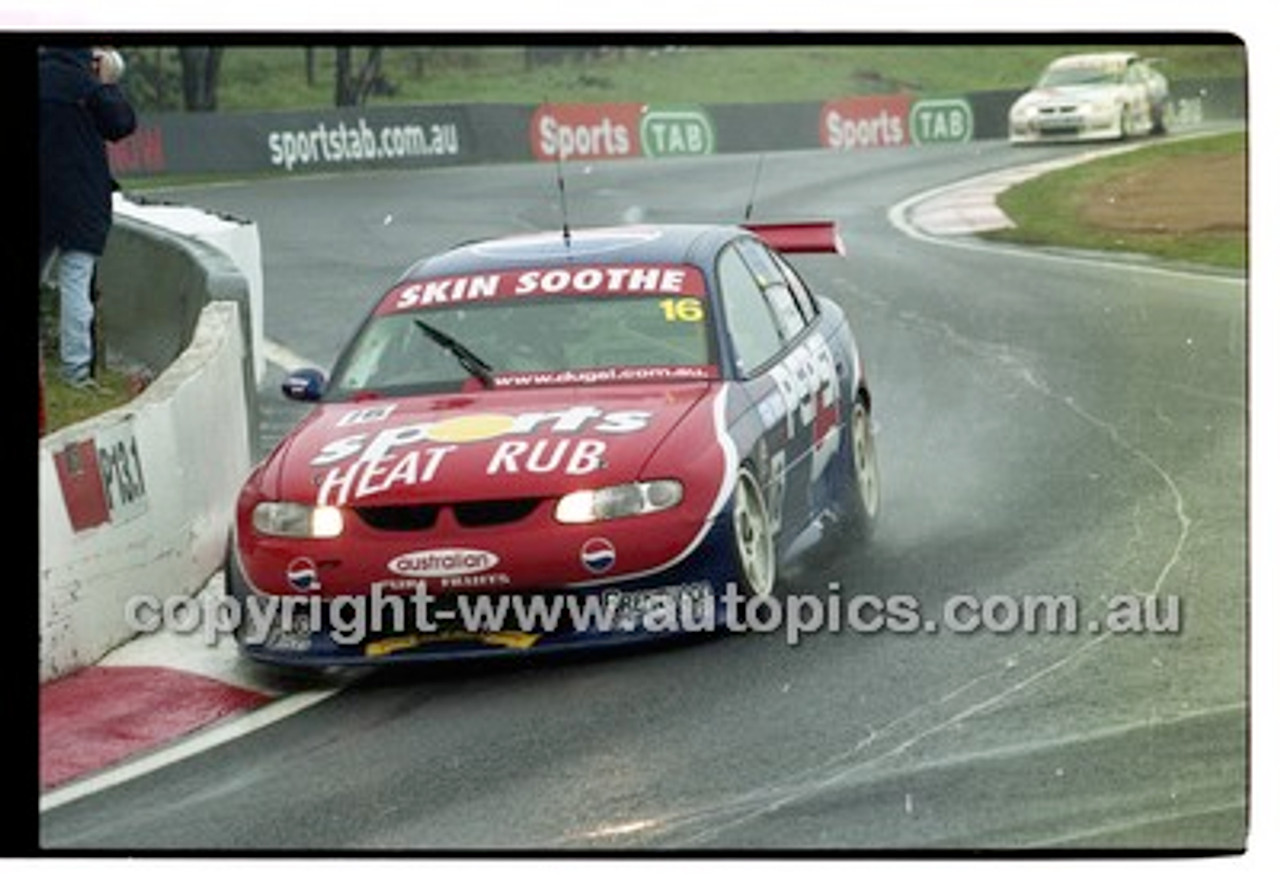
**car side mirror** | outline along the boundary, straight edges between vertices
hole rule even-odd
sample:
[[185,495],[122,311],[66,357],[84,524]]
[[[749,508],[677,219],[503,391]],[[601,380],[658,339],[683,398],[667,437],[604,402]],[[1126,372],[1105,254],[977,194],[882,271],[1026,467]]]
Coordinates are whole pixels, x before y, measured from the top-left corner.
[[297,401],[306,402],[317,402],[323,394],[327,383],[326,373],[318,369],[310,368],[303,368],[292,372],[286,377],[281,386],[281,390],[286,398]]

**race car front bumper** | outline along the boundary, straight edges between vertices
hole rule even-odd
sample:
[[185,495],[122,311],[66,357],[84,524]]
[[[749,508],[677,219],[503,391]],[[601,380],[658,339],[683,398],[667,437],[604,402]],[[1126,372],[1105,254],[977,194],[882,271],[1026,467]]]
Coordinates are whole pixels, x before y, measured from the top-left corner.
[[1011,115],[1009,125],[1009,141],[1014,144],[1118,139],[1124,135],[1120,112],[1107,108],[1059,110],[1035,108],[1019,114]]
[[334,667],[540,654],[630,644],[716,630],[724,620],[724,596],[735,576],[729,516],[722,512],[698,547],[675,567],[613,583],[526,593],[454,593],[433,595],[423,587],[378,590],[358,596],[282,596],[254,591],[240,570],[234,547],[228,559],[228,594],[236,601],[242,622],[236,634],[241,653],[254,660],[279,665]]

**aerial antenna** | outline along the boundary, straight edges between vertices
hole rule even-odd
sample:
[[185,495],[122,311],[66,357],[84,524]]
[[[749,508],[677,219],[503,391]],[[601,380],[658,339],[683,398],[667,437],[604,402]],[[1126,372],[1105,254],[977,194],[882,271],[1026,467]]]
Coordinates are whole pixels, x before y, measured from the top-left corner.
[[758,157],[748,199],[744,213],[744,221],[750,221],[753,212],[755,199],[765,159],[765,154],[761,153]]
[[564,150],[562,144],[557,146],[556,159],[557,185],[559,196],[562,221],[562,232],[565,247],[567,251],[571,249],[571,236],[567,202],[567,196],[563,171],[563,162]]

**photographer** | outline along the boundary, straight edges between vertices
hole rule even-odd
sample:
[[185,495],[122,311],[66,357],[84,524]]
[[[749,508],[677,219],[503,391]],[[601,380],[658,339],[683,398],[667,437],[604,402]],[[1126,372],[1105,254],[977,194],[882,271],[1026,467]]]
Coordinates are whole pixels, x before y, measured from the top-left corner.
[[41,50],[39,61],[39,127],[40,265],[43,276],[56,261],[61,313],[59,340],[62,374],[67,381],[79,387],[94,387],[92,323],[94,314],[91,291],[96,264],[105,247],[112,220],[111,194],[117,187],[110,174],[104,140],[117,141],[131,134],[136,126],[135,113],[117,84],[125,66],[119,53],[107,48],[52,47]]

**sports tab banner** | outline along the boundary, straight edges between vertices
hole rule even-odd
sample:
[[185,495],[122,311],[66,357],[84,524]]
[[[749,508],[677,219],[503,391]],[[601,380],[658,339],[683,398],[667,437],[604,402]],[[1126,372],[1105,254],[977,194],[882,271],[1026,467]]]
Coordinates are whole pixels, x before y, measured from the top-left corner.
[[819,137],[821,145],[826,148],[841,150],[902,147],[911,144],[910,117],[913,97],[906,94],[878,96],[856,96],[832,100],[824,105],[820,114]]
[[533,156],[538,161],[573,160],[592,160],[640,156],[642,148],[640,126],[644,106],[638,103],[544,104],[533,112],[529,126],[529,138]]

